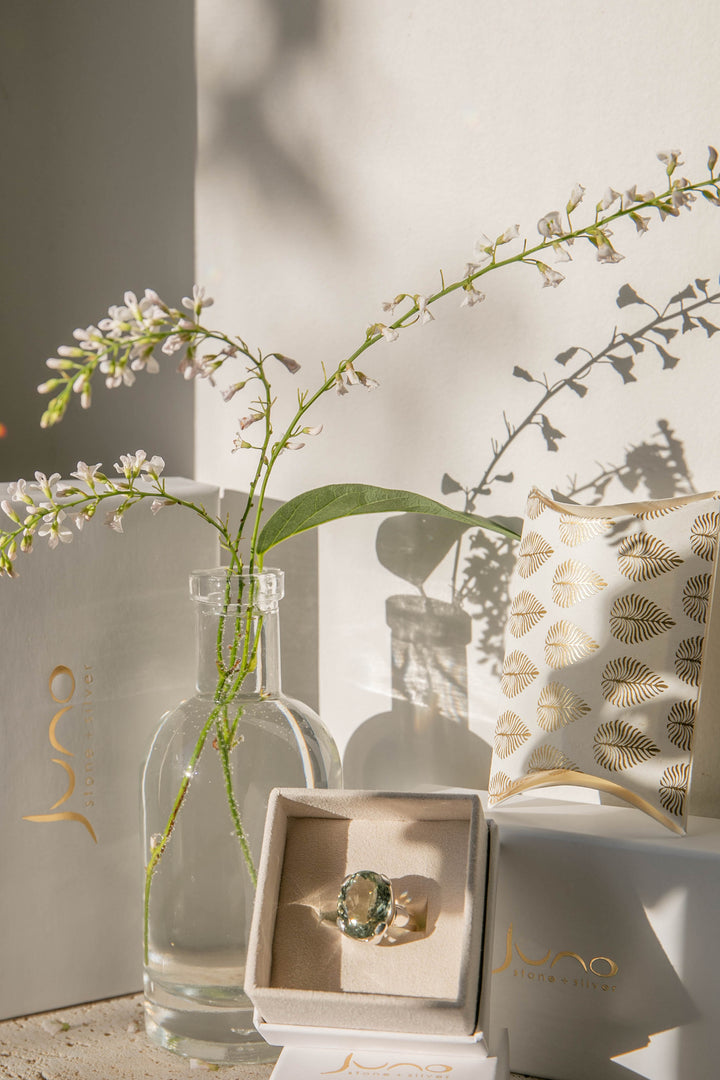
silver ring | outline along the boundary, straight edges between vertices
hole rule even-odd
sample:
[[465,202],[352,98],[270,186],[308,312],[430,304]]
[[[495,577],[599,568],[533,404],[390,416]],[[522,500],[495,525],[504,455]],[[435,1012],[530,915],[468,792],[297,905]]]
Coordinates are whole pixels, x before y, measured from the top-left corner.
[[[372,870],[361,870],[347,876],[342,883],[338,896],[335,923],[339,930],[350,939],[379,944],[390,928],[413,932],[424,929],[415,913],[396,899],[391,880],[383,874]],[[403,896],[403,900],[409,905],[410,898]]]

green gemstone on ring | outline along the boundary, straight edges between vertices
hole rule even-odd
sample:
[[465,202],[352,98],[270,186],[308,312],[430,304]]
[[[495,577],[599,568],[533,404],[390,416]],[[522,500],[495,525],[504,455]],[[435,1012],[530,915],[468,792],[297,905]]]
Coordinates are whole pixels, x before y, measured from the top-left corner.
[[392,920],[394,913],[394,903],[392,887],[388,879],[379,873],[367,869],[350,875],[344,880],[338,897],[337,910],[337,925],[345,935],[358,940],[371,940],[382,935]]

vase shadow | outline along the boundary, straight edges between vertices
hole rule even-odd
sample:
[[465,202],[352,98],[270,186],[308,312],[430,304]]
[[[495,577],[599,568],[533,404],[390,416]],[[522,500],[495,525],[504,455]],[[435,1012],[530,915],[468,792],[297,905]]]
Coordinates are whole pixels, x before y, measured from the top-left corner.
[[387,621],[391,629],[392,679],[391,709],[369,718],[356,729],[347,745],[344,758],[344,786],[351,788],[395,790],[420,790],[438,786],[481,788],[487,784],[492,748],[468,727],[467,646],[471,639],[471,617],[457,606],[423,596],[389,596],[386,606]]

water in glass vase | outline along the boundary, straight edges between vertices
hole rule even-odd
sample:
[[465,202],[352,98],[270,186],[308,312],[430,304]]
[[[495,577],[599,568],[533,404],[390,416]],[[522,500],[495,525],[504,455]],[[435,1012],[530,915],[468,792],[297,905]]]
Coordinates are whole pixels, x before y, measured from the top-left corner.
[[197,694],[164,717],[148,757],[143,784],[147,865],[145,899],[145,1027],[152,1041],[187,1056],[219,1063],[272,1061],[277,1054],[253,1029],[251,1005],[243,991],[248,936],[255,890],[255,878],[269,793],[275,787],[323,787],[340,785],[340,759],[331,736],[310,709],[283,695],[280,688],[278,605],[283,585],[281,571],[265,571],[252,575],[215,570],[192,575],[191,590],[198,612],[199,668]]

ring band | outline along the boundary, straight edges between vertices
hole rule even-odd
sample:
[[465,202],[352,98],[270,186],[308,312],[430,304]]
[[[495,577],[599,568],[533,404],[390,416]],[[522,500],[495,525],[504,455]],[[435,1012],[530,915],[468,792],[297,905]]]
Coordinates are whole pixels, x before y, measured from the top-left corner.
[[336,925],[345,936],[355,940],[376,943],[380,942],[391,927],[410,932],[421,929],[417,915],[406,906],[396,900],[391,880],[381,873],[370,870],[361,870],[347,876],[341,886],[337,902]]

